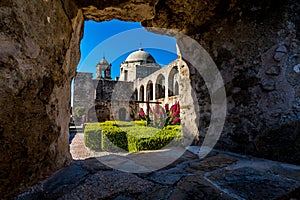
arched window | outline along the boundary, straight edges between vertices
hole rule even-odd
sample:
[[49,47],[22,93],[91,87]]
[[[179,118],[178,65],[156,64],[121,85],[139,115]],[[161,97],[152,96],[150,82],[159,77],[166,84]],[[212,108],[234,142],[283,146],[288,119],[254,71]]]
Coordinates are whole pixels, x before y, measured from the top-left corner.
[[137,89],[135,89],[133,95],[132,96],[132,100],[138,100],[138,93]]
[[155,99],[157,99],[164,98],[165,96],[165,78],[161,73],[157,78],[155,86]]
[[178,81],[175,82],[174,95],[179,95],[179,86]]
[[139,100],[142,101],[144,101],[144,87],[143,84],[140,88],[139,96]]
[[[171,96],[177,95],[176,92],[175,84],[178,80],[178,73],[179,75],[178,71],[178,67],[176,66],[174,67],[173,67],[169,74],[168,81],[168,94],[169,98]],[[179,88],[177,85],[178,89],[178,93],[179,92]],[[178,86],[178,83],[177,84]]]
[[150,80],[147,85],[146,91],[147,99],[148,100],[153,100],[153,84]]

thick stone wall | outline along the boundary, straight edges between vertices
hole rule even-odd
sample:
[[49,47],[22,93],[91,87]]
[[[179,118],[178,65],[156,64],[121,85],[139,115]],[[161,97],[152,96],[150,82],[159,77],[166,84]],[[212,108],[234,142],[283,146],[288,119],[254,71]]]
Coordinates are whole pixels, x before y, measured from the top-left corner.
[[[70,162],[70,155],[68,151],[68,136],[67,129],[70,111],[70,89],[71,77],[75,75],[76,66],[80,57],[79,44],[82,33],[83,16],[78,8],[82,8],[84,18],[100,21],[116,18],[131,21],[143,21],[142,25],[175,29],[196,39],[209,53],[216,63],[224,78],[228,97],[228,116],[218,148],[269,157],[270,158],[299,164],[299,128],[299,123],[291,122],[299,119],[299,88],[298,84],[299,45],[300,13],[299,2],[295,0],[225,1],[221,0],[205,1],[200,0],[182,1],[175,0],[165,1],[160,0],[130,1],[88,1],[84,0],[64,1],[33,0],[29,2],[23,0],[13,1],[1,0],[0,5],[1,10],[0,31],[1,48],[0,59],[0,106],[0,136],[1,160],[0,168],[1,176],[0,191],[2,199],[16,193]],[[205,86],[195,71],[190,68],[192,87],[197,91],[199,110],[197,117],[202,111],[207,114],[206,121],[210,118],[209,108],[202,106],[209,100],[205,100]],[[190,53],[187,46],[181,45],[181,51],[184,57]],[[281,151],[277,150],[280,145],[289,147]],[[199,117],[199,126],[204,119]],[[293,157],[287,156],[295,153]],[[192,112],[186,114],[192,116]]]
[[0,1],[0,47],[0,133],[0,194],[3,199],[12,194],[19,192],[64,166],[68,165],[72,160],[69,151],[68,140],[69,136],[68,129],[68,123],[70,115],[70,88],[71,78],[75,75],[76,67],[80,57],[78,45],[82,34],[83,15],[73,2],[67,1],[5,1]]
[[[299,6],[295,6],[292,1],[286,1],[279,4],[262,1],[264,2],[245,5],[234,4],[229,6],[225,16],[208,22],[204,25],[199,27],[197,34],[191,34],[209,53],[219,68],[225,83],[228,111],[223,132],[216,148],[264,157],[285,162],[300,163],[299,145],[300,141],[298,123],[289,123],[300,119],[299,100],[298,95],[300,75],[294,68],[300,63],[299,56],[299,18],[292,9],[299,10]],[[197,90],[198,102],[200,106],[200,115],[203,113],[199,120],[200,128],[200,133],[203,137],[210,118],[210,112],[208,95],[204,81],[199,78],[199,74],[195,73],[191,75],[194,90]],[[186,55],[182,57],[194,59],[188,55],[194,53],[185,50],[183,45],[182,52]],[[294,128],[294,132],[287,131],[286,124]],[[238,10],[239,14],[234,12]],[[201,137],[199,144],[202,142]]]

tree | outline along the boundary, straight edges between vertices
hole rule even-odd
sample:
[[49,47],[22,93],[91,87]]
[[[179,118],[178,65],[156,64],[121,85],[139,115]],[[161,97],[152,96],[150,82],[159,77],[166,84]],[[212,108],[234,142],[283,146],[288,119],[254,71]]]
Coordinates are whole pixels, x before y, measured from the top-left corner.
[[77,119],[81,119],[85,112],[85,108],[81,106],[77,106],[79,107],[75,107],[74,112],[75,110],[75,116]]

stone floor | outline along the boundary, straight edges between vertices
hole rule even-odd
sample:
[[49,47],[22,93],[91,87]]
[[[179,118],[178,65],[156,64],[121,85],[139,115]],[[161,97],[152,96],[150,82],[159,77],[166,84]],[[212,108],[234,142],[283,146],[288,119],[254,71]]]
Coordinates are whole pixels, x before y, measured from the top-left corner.
[[85,147],[84,142],[84,134],[80,133],[78,133],[74,135],[71,141],[70,148],[70,152],[74,160],[85,159],[93,156],[93,154]]
[[[90,157],[94,154],[83,146],[83,134],[76,134],[71,143],[71,152],[74,158],[82,160],[76,160],[69,166],[59,171],[55,174],[42,182],[34,186],[26,192],[16,197],[15,199],[83,199],[112,199],[116,200],[149,199],[168,199],[172,200],[191,199],[279,199],[300,199],[300,166],[293,165],[229,153],[230,152],[213,151],[204,159],[198,159],[198,147],[190,147],[179,159],[167,166],[161,169],[146,173],[129,173],[116,170],[109,167],[100,162],[98,158]],[[174,151],[171,153],[167,151],[161,152],[152,151],[148,152],[129,154],[100,155],[113,162],[119,162],[121,157],[123,162],[117,163],[121,166],[133,167],[136,162],[136,157],[143,156],[143,158],[161,156],[162,162],[165,155],[174,156]],[[137,164],[145,168],[150,165],[145,160]],[[154,165],[158,163],[149,163]]]

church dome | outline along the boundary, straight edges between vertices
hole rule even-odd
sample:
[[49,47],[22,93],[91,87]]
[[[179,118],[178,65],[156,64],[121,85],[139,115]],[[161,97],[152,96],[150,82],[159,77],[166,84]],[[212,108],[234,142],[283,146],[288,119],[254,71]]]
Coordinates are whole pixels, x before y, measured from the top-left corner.
[[152,55],[142,50],[144,49],[140,48],[139,50],[132,53],[126,58],[125,62],[133,62],[144,61],[148,63],[155,63],[155,61]]

